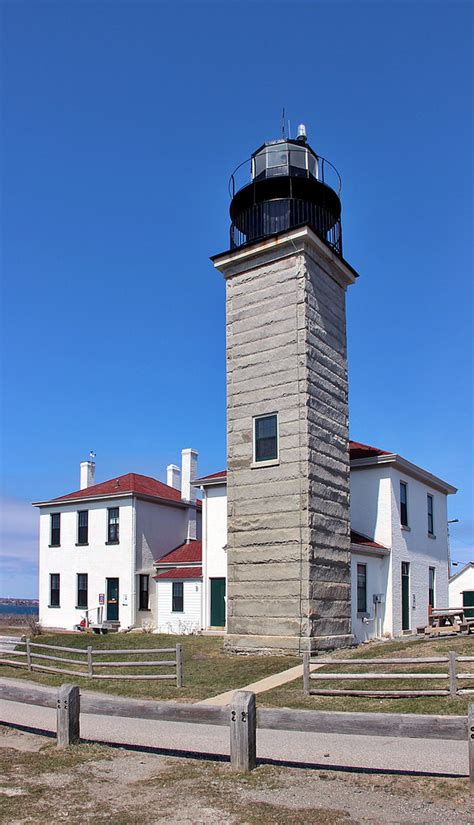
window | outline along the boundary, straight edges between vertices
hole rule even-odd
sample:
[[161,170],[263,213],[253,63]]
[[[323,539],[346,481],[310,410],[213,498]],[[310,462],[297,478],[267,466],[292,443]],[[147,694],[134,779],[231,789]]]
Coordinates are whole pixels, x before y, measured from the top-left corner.
[[277,414],[270,415],[254,418],[254,462],[260,462],[269,461],[278,459],[278,419]]
[[434,506],[433,495],[427,493],[427,506],[428,528],[428,535],[434,535]]
[[358,613],[367,613],[367,568],[366,564],[357,564],[357,609]]
[[84,511],[78,511],[78,544],[88,544],[88,510]]
[[149,610],[149,576],[140,574],[139,577],[139,610]]
[[172,582],[172,612],[183,612],[184,608],[183,587],[183,582],[175,581],[177,582]]
[[119,508],[109,508],[108,511],[108,520],[107,543],[119,543]]
[[60,607],[60,574],[50,574],[50,607]]
[[407,482],[400,482],[400,520],[402,526],[408,526],[408,521],[407,498]]
[[435,568],[431,567],[429,569],[429,606],[434,609],[435,606]]
[[60,513],[52,513],[50,517],[50,529],[51,527],[50,536],[50,546],[60,546]]
[[77,607],[82,608],[88,608],[88,574],[77,574]]

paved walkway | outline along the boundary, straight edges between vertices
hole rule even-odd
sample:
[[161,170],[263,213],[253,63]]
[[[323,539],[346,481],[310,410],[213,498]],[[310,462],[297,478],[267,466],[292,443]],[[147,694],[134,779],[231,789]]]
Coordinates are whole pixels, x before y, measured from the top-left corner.
[[[229,704],[233,695],[236,690],[244,690],[251,691],[257,694],[265,692],[302,677],[303,675],[303,665],[301,664],[241,687],[236,687],[231,690],[206,699],[199,702],[196,704],[224,706]],[[311,664],[310,667],[311,672],[321,668],[324,665]]]

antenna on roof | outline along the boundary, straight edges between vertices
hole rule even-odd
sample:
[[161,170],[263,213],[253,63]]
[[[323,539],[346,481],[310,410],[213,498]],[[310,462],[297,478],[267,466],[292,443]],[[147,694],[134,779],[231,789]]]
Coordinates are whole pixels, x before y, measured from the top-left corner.
[[96,453],[92,450],[90,450],[89,454],[89,458],[92,462],[96,457]]
[[285,139],[285,109],[283,106],[282,113],[282,119],[281,126],[282,138]]

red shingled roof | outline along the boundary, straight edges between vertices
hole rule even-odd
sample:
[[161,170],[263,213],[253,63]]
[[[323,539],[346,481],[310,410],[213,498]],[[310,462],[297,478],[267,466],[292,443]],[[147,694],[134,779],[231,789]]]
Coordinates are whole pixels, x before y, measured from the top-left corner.
[[176,568],[160,573],[153,577],[154,580],[163,579],[193,579],[202,578],[202,567],[188,567],[186,568]]
[[377,549],[382,549],[387,550],[388,548],[361,534],[355,531],[351,530],[350,539],[351,537],[351,543]]
[[223,470],[223,471],[218,472],[208,475],[199,478],[198,481],[212,480],[213,479],[226,478],[227,474],[227,470]]
[[358,442],[351,441],[349,442],[350,448],[350,459],[353,460],[364,458],[374,457],[380,455],[390,455],[389,452],[372,446],[363,444]]
[[178,547],[168,553],[160,559],[157,563],[158,566],[162,564],[179,564],[197,562],[202,562],[202,542],[198,540],[193,540]]
[[[133,493],[177,502],[181,501],[181,495],[180,491],[161,482],[151,477],[146,476],[134,473],[129,473],[53,499],[53,501],[58,502],[66,501],[70,499],[95,497],[121,493],[126,494]],[[199,499],[197,503],[199,507],[201,503]]]

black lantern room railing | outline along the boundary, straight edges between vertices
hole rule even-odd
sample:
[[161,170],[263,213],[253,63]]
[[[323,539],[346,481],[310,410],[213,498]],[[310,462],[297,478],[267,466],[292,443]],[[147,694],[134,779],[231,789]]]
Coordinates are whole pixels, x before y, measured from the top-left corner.
[[230,232],[230,247],[234,249],[299,226],[307,225],[340,256],[342,256],[341,207],[340,199],[341,179],[335,167],[328,161],[317,155],[307,144],[287,139],[265,144],[235,170],[229,181],[231,227]]

